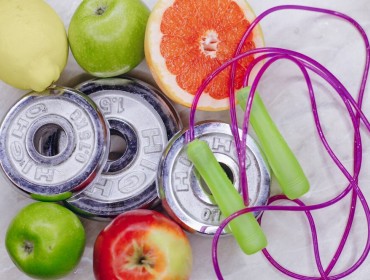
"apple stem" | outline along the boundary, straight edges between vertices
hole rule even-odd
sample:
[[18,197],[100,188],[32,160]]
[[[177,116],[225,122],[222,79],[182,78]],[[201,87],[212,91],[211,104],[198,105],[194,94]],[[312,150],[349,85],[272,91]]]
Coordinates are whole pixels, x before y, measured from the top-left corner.
[[98,15],[101,15],[105,12],[106,8],[107,7],[99,7],[97,8],[95,13]]
[[25,241],[24,244],[23,249],[24,247],[24,249],[27,254],[31,254],[32,253],[34,248],[33,243],[29,241]]
[[148,266],[152,268],[154,267],[154,266],[153,262],[149,260],[144,256],[139,259],[139,264],[146,266]]

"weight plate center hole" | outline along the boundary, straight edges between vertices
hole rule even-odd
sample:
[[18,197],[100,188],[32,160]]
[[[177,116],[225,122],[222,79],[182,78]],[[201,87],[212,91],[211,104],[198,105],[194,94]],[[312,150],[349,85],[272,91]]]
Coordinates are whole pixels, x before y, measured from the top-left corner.
[[67,145],[67,135],[64,129],[60,125],[52,123],[50,123],[42,126],[37,130],[34,136],[33,143],[36,151],[41,155],[45,157],[51,157],[56,156],[62,153],[66,149]]
[[122,133],[117,130],[111,128],[110,133],[111,137],[110,138],[110,148],[109,155],[108,157],[109,161],[115,161],[119,159],[126,153],[128,146],[127,139]]
[[[222,162],[219,162],[219,163],[229,179],[232,183],[233,184],[235,183],[234,179],[234,175],[232,169],[226,164]],[[208,186],[202,177],[200,179],[200,183],[202,187],[203,190],[207,195],[212,196],[212,194]]]

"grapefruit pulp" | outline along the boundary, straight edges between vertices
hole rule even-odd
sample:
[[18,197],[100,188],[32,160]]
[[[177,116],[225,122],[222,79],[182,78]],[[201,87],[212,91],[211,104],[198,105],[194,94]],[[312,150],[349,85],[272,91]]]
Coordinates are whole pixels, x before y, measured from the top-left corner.
[[[226,61],[232,58],[241,38],[255,17],[252,10],[245,0],[159,0],[153,9],[147,25],[145,43],[145,51],[147,63],[152,74],[158,85],[165,94],[174,101],[185,106],[190,107],[196,92],[204,79]],[[216,111],[228,109],[229,105],[229,96],[228,83],[230,68],[229,66],[217,76],[206,88],[198,104],[198,110]],[[263,39],[261,30],[257,27],[244,44],[242,52],[263,46]],[[235,82],[236,89],[240,89],[245,69],[254,58],[250,56],[238,61]]]

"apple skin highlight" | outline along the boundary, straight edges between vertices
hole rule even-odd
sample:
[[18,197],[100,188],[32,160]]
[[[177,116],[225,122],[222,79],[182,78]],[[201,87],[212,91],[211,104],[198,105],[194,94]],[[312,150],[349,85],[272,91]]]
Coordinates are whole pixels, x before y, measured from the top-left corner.
[[95,243],[93,260],[94,273],[97,280],[132,279],[144,279],[148,280],[161,279],[165,280],[176,279],[181,280],[189,279],[192,267],[192,256],[191,247],[188,238],[179,225],[156,211],[141,209],[126,212],[115,218],[98,236]]

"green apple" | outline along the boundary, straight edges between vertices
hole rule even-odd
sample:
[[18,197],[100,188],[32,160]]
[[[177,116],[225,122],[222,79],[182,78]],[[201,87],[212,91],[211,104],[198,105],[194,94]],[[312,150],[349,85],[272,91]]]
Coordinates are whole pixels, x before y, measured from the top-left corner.
[[102,77],[110,77],[119,75],[128,72],[139,64],[144,58],[144,45],[145,29],[150,12],[147,6],[139,0],[84,0],[77,9],[73,15],[69,26],[68,37],[72,53],[78,64],[87,72],[95,76]]
[[19,269],[31,277],[42,279],[57,278],[67,275],[78,264],[84,250],[85,244],[85,230],[78,217],[69,210],[58,204],[46,202],[37,202],[29,205],[22,209],[14,218],[10,224],[7,231],[5,241],[7,250],[12,260]]

